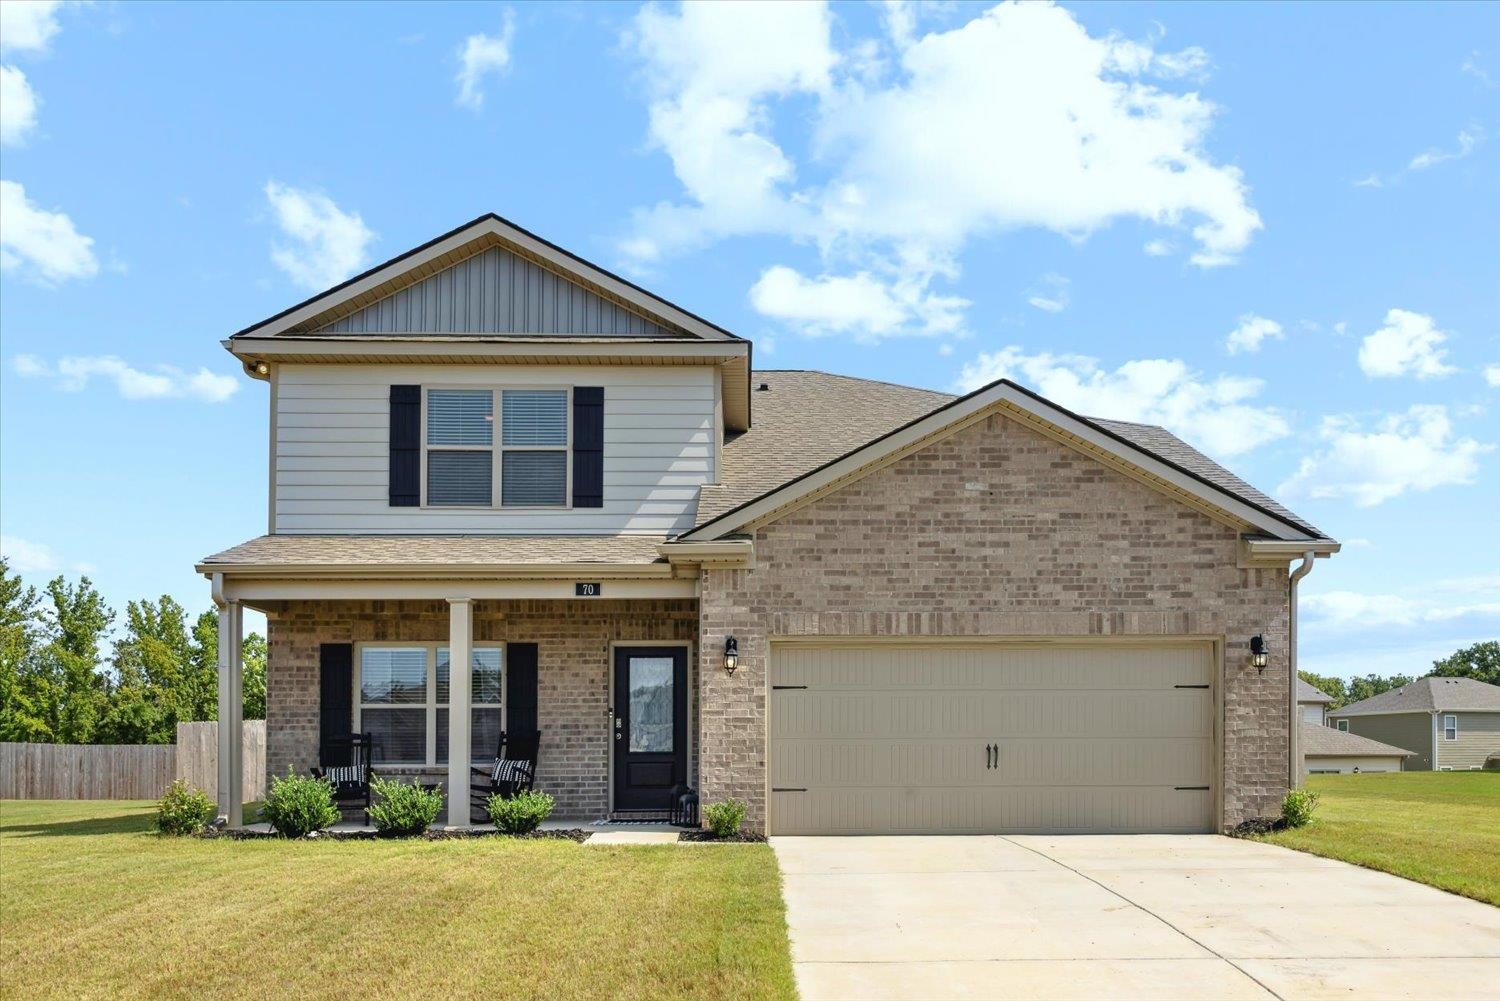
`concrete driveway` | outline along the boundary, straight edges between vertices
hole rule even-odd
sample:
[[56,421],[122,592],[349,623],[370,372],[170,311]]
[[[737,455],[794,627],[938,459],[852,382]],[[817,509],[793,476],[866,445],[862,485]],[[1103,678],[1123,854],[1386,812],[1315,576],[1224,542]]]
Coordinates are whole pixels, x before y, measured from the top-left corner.
[[804,1000],[900,998],[1347,998],[1500,999],[1500,909],[1392,876],[1268,845],[1207,835],[1195,836],[773,837],[783,877],[797,981]]

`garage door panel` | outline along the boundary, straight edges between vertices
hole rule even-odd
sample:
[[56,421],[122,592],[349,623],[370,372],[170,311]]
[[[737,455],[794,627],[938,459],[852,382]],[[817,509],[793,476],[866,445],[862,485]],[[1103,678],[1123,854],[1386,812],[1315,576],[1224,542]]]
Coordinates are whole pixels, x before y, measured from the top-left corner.
[[939,644],[776,650],[772,659],[770,729],[771,828],[776,833],[825,833],[1025,831],[1203,831],[1213,829],[1213,648],[1205,643],[1035,645],[998,643],[970,648]]
[[1211,809],[1211,795],[1208,791],[1118,787],[1054,789],[987,790],[978,792],[950,787],[926,789],[895,788],[837,789],[816,797],[800,793],[781,794],[777,799],[776,832],[780,834],[972,834],[996,832],[1023,833],[1202,833],[1203,815]]
[[1199,741],[1178,739],[1123,740],[999,740],[994,767],[988,767],[985,745],[972,740],[934,741],[856,741],[811,739],[780,744],[771,761],[771,785],[781,787],[880,786],[1067,785],[1202,785],[1210,782],[1210,764]]

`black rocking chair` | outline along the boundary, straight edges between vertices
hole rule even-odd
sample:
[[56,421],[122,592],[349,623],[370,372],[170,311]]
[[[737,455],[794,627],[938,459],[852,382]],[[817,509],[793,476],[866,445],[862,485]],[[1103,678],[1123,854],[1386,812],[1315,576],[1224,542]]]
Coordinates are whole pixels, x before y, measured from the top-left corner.
[[335,806],[339,807],[342,814],[344,806],[361,806],[364,820],[368,824],[371,801],[371,766],[373,738],[369,733],[355,733],[345,737],[328,739],[324,756],[343,760],[347,763],[333,764],[326,762],[310,770],[313,777],[326,779],[332,783]]
[[470,794],[471,822],[487,822],[489,818],[487,803],[492,794],[508,798],[533,788],[541,736],[539,732],[520,733],[501,733],[495,760],[490,766],[471,766],[472,777]]

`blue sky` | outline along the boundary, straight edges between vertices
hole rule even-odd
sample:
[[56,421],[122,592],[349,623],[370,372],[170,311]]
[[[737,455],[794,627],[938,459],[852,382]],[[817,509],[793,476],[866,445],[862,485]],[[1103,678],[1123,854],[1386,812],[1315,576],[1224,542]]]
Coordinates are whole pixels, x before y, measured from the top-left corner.
[[1165,423],[1347,544],[1304,583],[1303,667],[1333,674],[1417,672],[1454,647],[1500,635],[1500,168],[1500,6],[1096,4],[1078,8],[967,5],[711,6],[559,5],[0,5],[0,520],[7,555],[34,581],[86,569],[113,603],[169,592],[193,608],[209,602],[195,559],[265,531],[266,389],[241,377],[219,340],[334,281],[493,210],[754,340],[763,367],[815,368],[956,391],[1004,374],[1087,413]]

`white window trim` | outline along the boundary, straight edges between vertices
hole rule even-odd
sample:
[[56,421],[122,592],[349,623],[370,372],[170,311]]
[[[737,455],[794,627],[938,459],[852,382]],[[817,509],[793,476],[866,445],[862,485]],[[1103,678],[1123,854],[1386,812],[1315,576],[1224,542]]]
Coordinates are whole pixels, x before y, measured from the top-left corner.
[[[1444,714],[1442,718],[1443,739],[1449,741],[1455,741],[1458,737],[1458,720],[1456,714]],[[1452,736],[1448,736],[1450,730],[1451,728]]]
[[1349,732],[1349,719],[1339,719],[1336,728],[1341,732]]
[[[569,385],[484,385],[436,383],[422,385],[420,433],[421,447],[420,470],[422,508],[435,510],[524,512],[572,510],[573,504],[572,490],[573,474],[573,387]],[[433,390],[456,390],[489,391],[491,395],[491,442],[489,446],[469,445],[429,445],[427,431],[428,393]],[[503,392],[507,390],[563,391],[565,398],[565,432],[563,445],[507,446],[503,444]],[[489,505],[434,504],[428,501],[428,451],[486,451],[491,451],[491,501]],[[565,498],[563,505],[503,505],[502,478],[503,456],[506,451],[563,452],[565,458],[564,485]]]
[[[426,650],[425,761],[381,761],[379,768],[447,768],[447,762],[437,763],[437,709],[450,707],[447,703],[440,704],[436,701],[437,689],[437,649],[449,646],[447,640],[433,642],[374,641],[355,643],[353,681],[354,732],[362,732],[362,716],[365,709],[415,709],[424,707],[417,704],[365,704],[362,699],[362,654],[365,649],[422,649]],[[501,651],[501,699],[500,704],[502,733],[506,725],[508,705],[504,697],[508,661],[505,642],[473,642],[472,649],[497,649]],[[496,708],[496,703],[471,703],[471,708]]]

